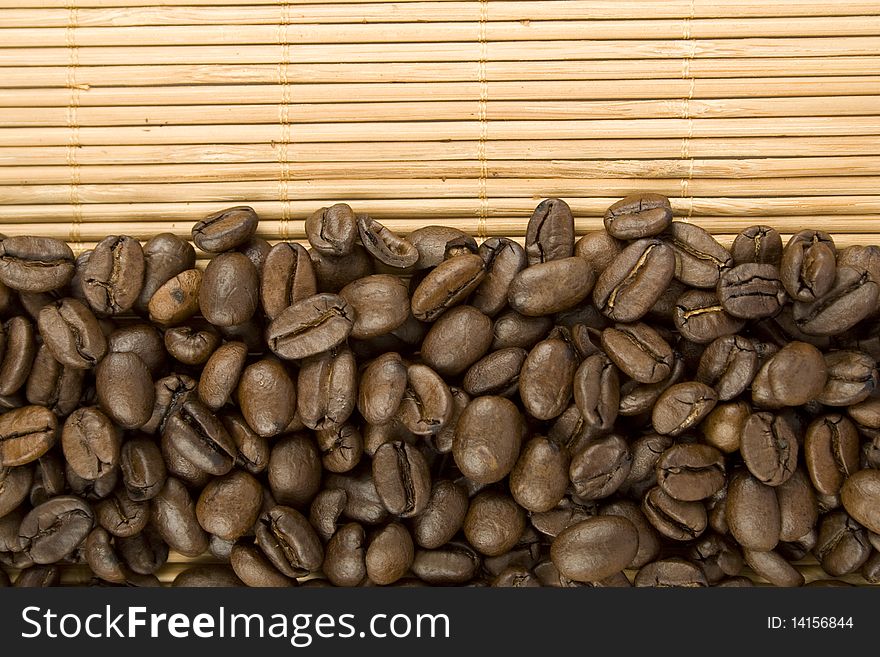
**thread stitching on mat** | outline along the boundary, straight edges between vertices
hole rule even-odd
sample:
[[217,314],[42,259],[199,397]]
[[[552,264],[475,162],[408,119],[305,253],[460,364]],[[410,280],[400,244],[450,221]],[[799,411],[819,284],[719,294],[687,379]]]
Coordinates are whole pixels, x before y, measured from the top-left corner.
[[687,161],[688,171],[687,176],[681,178],[680,183],[681,191],[680,195],[682,199],[689,198],[687,216],[690,220],[693,214],[694,203],[689,191],[689,187],[694,171],[694,159],[690,152],[690,142],[693,137],[694,124],[690,109],[690,102],[693,98],[695,89],[695,79],[691,70],[691,65],[696,53],[696,41],[692,35],[692,22],[695,17],[695,0],[690,1],[690,15],[684,19],[682,29],[682,37],[688,44],[688,50],[683,59],[682,80],[689,81],[687,97],[682,98],[681,111],[681,118],[687,120],[687,131],[686,136],[682,138],[680,157],[681,161]]
[[478,109],[479,131],[478,152],[479,170],[478,189],[479,199],[477,233],[478,240],[483,241],[487,236],[488,200],[487,186],[488,170],[488,164],[486,152],[486,143],[488,136],[488,123],[487,119],[488,99],[488,87],[486,65],[488,46],[487,42],[488,0],[480,0],[479,15],[479,56],[478,67],[479,89],[479,102]]
[[281,3],[281,15],[278,27],[278,40],[281,50],[278,72],[278,81],[280,86],[281,96],[279,106],[280,139],[277,145],[279,164],[279,187],[278,191],[280,206],[280,222],[279,229],[281,240],[289,240],[290,205],[289,190],[290,166],[288,153],[291,135],[290,116],[291,89],[289,81],[290,46],[288,36],[288,26],[290,22],[290,4],[286,1]]
[[69,194],[69,201],[72,210],[71,223],[68,240],[77,252],[81,239],[82,210],[79,193],[80,177],[80,166],[77,159],[77,152],[80,146],[80,135],[78,119],[78,109],[80,101],[80,86],[77,81],[77,68],[79,64],[78,53],[78,47],[76,43],[76,31],[78,24],[78,9],[72,1],[68,8],[68,21],[65,31],[65,40],[68,53],[68,64],[66,74],[66,85],[69,91],[68,103],[66,109],[66,121],[69,132],[66,153],[66,162],[70,173]]

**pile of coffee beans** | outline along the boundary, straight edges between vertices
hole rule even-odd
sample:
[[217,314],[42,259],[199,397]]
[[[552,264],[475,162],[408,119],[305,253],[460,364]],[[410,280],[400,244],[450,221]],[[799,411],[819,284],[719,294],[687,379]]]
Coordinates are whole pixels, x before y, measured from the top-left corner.
[[170,552],[201,559],[175,576],[174,585],[322,586],[409,585],[575,586],[746,586],[757,577],[781,587],[805,584],[799,563],[818,562],[829,585],[845,574],[880,582],[880,305],[880,247],[837,247],[829,233],[807,228],[784,242],[771,226],[749,226],[727,248],[700,226],[674,219],[668,198],[646,193],[617,202],[605,213],[604,229],[576,238],[572,213],[562,199],[543,200],[529,219],[524,245],[497,236],[481,242],[453,227],[425,226],[404,237],[344,204],[319,209],[304,222],[310,248],[256,238],[258,216],[247,206],[215,213],[192,227],[193,243],[212,257],[204,270],[197,268],[193,245],[169,233],[143,243],[128,236],[109,236],[79,257],[59,240],[19,235],[0,240],[0,584],[53,585],[67,572],[87,572],[94,584],[153,585]]

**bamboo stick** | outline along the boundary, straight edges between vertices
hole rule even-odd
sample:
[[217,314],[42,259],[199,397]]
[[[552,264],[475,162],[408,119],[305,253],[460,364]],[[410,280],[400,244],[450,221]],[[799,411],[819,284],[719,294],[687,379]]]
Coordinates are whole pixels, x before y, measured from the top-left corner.
[[[315,199],[405,199],[437,201],[443,199],[476,199],[482,187],[490,198],[596,197],[623,196],[645,185],[642,179],[571,179],[493,178],[482,182],[476,178],[439,180],[433,178],[413,179],[398,178],[363,180],[290,180],[287,185],[289,196],[300,201]],[[175,182],[124,184],[77,184],[77,197],[82,204],[120,203],[132,198],[144,203],[180,198],[195,202],[250,200],[270,201],[278,197],[278,181],[228,181],[187,183]],[[716,198],[811,197],[821,194],[826,197],[868,196],[880,192],[880,177],[861,176],[857,177],[836,177],[830,186],[824,177],[742,179],[696,178],[688,181],[687,194],[708,200]],[[70,203],[70,184],[58,185],[0,185],[0,205],[16,205],[35,198],[45,205]],[[650,184],[653,191],[670,196],[681,194],[681,179],[653,179]]]
[[[488,42],[485,55],[485,61],[584,60],[724,57],[790,57],[874,55],[880,47],[880,36],[709,39],[693,40],[581,40]],[[100,47],[101,54],[117,64],[124,61],[148,63],[142,59],[148,53],[187,63],[194,63],[191,58],[197,53],[203,56],[209,52],[215,57],[225,49],[248,50],[245,61],[254,63],[279,60],[278,27],[266,26],[245,32],[221,26],[219,30],[193,30],[187,27],[105,29],[101,28],[76,29],[77,51],[83,65],[96,63],[91,59],[91,47]],[[394,43],[393,48],[386,43],[343,43],[291,44],[290,59],[301,63],[474,61],[480,57],[476,28],[472,41],[457,43]],[[16,61],[29,61],[28,52],[53,47],[60,49],[55,58],[67,57],[68,30],[60,28],[34,29],[11,28],[3,31],[6,54],[15,53]]]
[[[681,160],[677,159],[649,160],[495,160],[486,164],[488,177],[572,178],[695,178],[711,177],[728,179],[824,176],[880,175],[880,159],[874,156],[820,157]],[[277,180],[281,169],[276,161],[248,163],[212,163],[210,167],[199,164],[143,164],[87,165],[78,167],[77,176],[80,184],[154,183],[167,181],[186,182]],[[295,165],[291,168],[289,180],[347,179],[356,166],[358,180],[389,178],[478,178],[483,164],[476,159],[452,161],[436,160],[373,162],[310,163],[306,166]],[[0,185],[70,184],[71,172],[68,165],[44,166],[0,166]],[[829,180],[828,185],[835,185],[836,180]]]
[[[663,137],[692,138],[715,137],[871,135],[880,134],[880,120],[876,117],[850,117],[844,122],[831,117],[805,117],[698,119],[612,119],[557,121],[490,121],[488,127],[488,139],[562,139]],[[349,142],[353,141],[398,142],[434,140],[472,140],[481,138],[482,125],[476,121],[415,122],[414,121],[327,124],[323,123],[291,125],[290,142]],[[78,145],[138,144],[231,143],[273,142],[283,139],[281,125],[253,125],[231,124],[220,133],[214,126],[193,126],[83,127],[78,130]],[[70,130],[66,128],[1,128],[0,145],[17,147],[63,145],[70,143]]]
[[[798,97],[767,100],[762,99],[657,100],[611,101],[487,101],[484,112],[494,120],[555,120],[680,118],[686,115],[695,119],[818,116],[838,117],[880,114],[880,96],[844,96],[840,97]],[[78,108],[76,122],[79,127],[174,125],[275,124],[279,119],[279,109],[275,104],[256,105],[168,106],[90,107]],[[326,122],[357,123],[368,117],[372,121],[398,121],[402,116],[411,121],[449,121],[478,120],[482,109],[478,103],[462,100],[371,103],[329,103],[291,104],[287,106],[287,121],[293,124]],[[67,107],[0,108],[0,125],[7,128],[32,127],[67,127],[70,121],[70,113]]]
[[[161,86],[172,80],[178,85],[235,84],[274,84],[278,82],[278,64],[140,64],[78,66],[76,72],[77,84],[89,86]],[[537,80],[631,80],[683,78],[683,64],[679,59],[655,60],[596,61],[585,67],[581,61],[532,61],[525,63],[487,62],[485,74],[487,82]],[[880,69],[880,58],[867,56],[756,58],[711,58],[689,61],[688,78],[706,78],[764,76],[847,76],[876,75]],[[472,81],[479,77],[478,62],[439,62],[428,65],[416,62],[388,63],[380,67],[370,64],[349,63],[339,64],[301,64],[293,62],[287,65],[288,78],[297,84],[323,82],[439,82]],[[19,66],[0,67],[0,88],[26,87],[69,86],[69,66],[30,66],[28,61]]]
[[[524,12],[537,6],[548,15],[569,18],[592,18],[603,19],[626,18],[634,15],[657,18],[718,17],[738,18],[768,16],[846,16],[876,13],[877,6],[875,0],[841,0],[831,3],[812,0],[776,0],[772,4],[759,0],[727,0],[721,5],[714,0],[669,0],[662,2],[651,0],[629,0],[625,3],[609,0],[564,0],[533,2],[502,1],[494,0],[491,4],[491,17],[498,19],[506,18],[515,20],[523,17]],[[335,0],[331,5],[317,0],[298,0],[291,13],[295,17],[306,13],[344,16],[351,13],[361,13],[388,5],[371,0]],[[76,7],[160,7],[218,5],[241,5],[243,0],[78,0]],[[425,5],[424,12],[438,9],[474,20],[478,19],[478,9],[470,2],[436,0],[424,3],[420,0],[395,0],[402,4]],[[0,8],[68,8],[71,0],[0,0]],[[283,0],[248,0],[248,5],[279,6]]]
[[[880,87],[880,76],[853,76],[855,77],[718,79],[691,80],[683,79],[629,81],[609,80],[582,82],[533,81],[525,82],[495,82],[487,84],[489,100],[604,100],[685,98],[690,97],[699,99],[855,95],[875,95]],[[297,84],[286,88],[281,85],[224,85],[145,87],[82,87],[78,94],[78,107],[129,105],[251,104],[280,103],[286,97],[288,103],[333,102],[383,102],[430,99],[437,100],[473,100],[479,99],[479,82],[383,84]],[[70,89],[46,88],[42,89],[0,89],[0,107],[68,106],[71,96]]]
[[[507,140],[489,141],[484,144],[487,161],[516,159],[543,160],[588,159],[592,161],[614,160],[622,155],[632,158],[681,158],[682,139],[587,139]],[[477,158],[479,142],[463,140],[455,142],[366,143],[362,142],[328,143],[293,143],[288,146],[287,159],[293,171],[307,172],[314,162],[349,162],[349,175],[361,162],[415,162],[423,160],[464,160]],[[688,155],[696,160],[721,156],[728,158],[811,156],[875,156],[880,148],[880,136],[705,138],[688,140]],[[76,149],[77,165],[110,164],[200,163],[207,165],[224,162],[279,162],[279,155],[275,145],[268,143],[242,144],[154,145],[127,145],[81,146]],[[28,147],[0,147],[0,166],[47,165],[68,165],[70,153],[68,146]]]
[[[197,21],[132,23],[117,19],[102,25],[83,23],[77,13],[76,42],[78,46],[118,45],[131,38],[133,44],[175,45],[249,43],[278,43],[279,11],[260,12],[255,21],[249,10],[238,12],[237,22],[215,22],[209,16]],[[456,42],[466,39],[469,31],[476,33],[479,29],[476,21],[457,22],[444,11],[435,13],[428,21],[398,22],[385,18],[366,22],[350,16],[340,23],[289,24],[284,33],[291,44]],[[534,40],[577,40],[588,34],[592,40],[615,39],[683,39],[682,20],[655,20],[634,18],[625,20],[537,20],[529,16],[530,20],[491,21],[484,24],[485,38],[491,42]],[[803,17],[739,19],[697,19],[689,23],[690,39],[709,39],[785,37],[868,36],[876,35],[880,26],[880,15],[856,17]],[[70,13],[66,10],[52,21],[42,23],[38,13],[25,22],[15,16],[4,16],[3,20],[10,46],[31,44],[36,37],[48,46],[58,46],[58,31],[68,29]],[[184,39],[183,33],[189,33],[191,40]]]
[[[255,201],[240,197],[230,200],[216,200],[204,202],[174,201],[151,203],[133,202],[77,205],[36,203],[0,206],[0,223],[50,223],[79,216],[84,225],[94,222],[128,222],[127,229],[145,221],[174,219],[189,224],[232,204],[248,203],[267,221],[280,220],[284,209],[287,216],[303,218],[319,207],[338,202],[353,202],[358,209],[384,221],[411,216],[413,224],[434,223],[457,217],[470,217],[474,223],[479,215],[479,199],[432,199],[428,202],[410,199],[367,199],[353,200],[347,197],[324,199],[280,201]],[[682,216],[746,217],[765,218],[775,224],[796,224],[805,222],[802,217],[835,216],[841,231],[876,233],[876,218],[854,219],[854,226],[849,226],[847,218],[880,214],[880,196],[849,196],[711,198],[675,197],[671,199],[673,207]],[[528,218],[540,199],[536,198],[491,198],[487,213],[490,222],[500,217]],[[621,197],[565,198],[577,216],[601,216],[608,207]],[[629,192],[654,191],[653,181],[644,181]],[[717,232],[717,225],[702,221],[701,225]],[[27,200],[40,201],[33,197]]]

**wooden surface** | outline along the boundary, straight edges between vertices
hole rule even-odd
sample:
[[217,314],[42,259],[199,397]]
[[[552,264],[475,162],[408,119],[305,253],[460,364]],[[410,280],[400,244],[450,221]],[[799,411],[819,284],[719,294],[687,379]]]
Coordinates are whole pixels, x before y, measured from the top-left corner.
[[[575,211],[578,233],[597,229],[606,206],[631,191],[655,191],[670,195],[677,217],[702,224],[728,242],[738,230],[755,223],[770,223],[787,235],[809,225],[831,231],[840,245],[880,241],[880,7],[876,0],[830,2],[814,0],[637,0],[633,1],[369,0],[0,0],[0,233],[56,235],[81,252],[108,233],[126,233],[141,238],[166,230],[188,237],[193,221],[230,204],[251,203],[261,216],[260,234],[269,239],[304,240],[303,218],[320,206],[344,201],[404,233],[427,223],[451,224],[480,236],[505,235],[522,238],[530,211],[545,196],[563,196]],[[822,577],[815,565],[803,565],[808,580]],[[173,563],[162,572],[166,581],[182,566]]]

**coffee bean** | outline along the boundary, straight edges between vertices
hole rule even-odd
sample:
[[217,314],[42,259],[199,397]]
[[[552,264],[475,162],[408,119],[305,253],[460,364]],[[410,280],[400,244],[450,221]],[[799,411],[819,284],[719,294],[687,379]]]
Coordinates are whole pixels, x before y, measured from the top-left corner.
[[759,481],[770,486],[777,486],[785,482],[795,471],[799,451],[797,439],[793,428],[784,415],[777,415],[767,412],[753,413],[746,422],[742,430],[740,450],[747,468]]
[[716,392],[707,385],[694,381],[671,385],[659,396],[652,412],[652,426],[656,432],[669,435],[678,435],[700,423],[714,407],[718,399]]
[[0,414],[0,468],[4,468],[24,465],[37,459],[44,454],[55,444],[58,426],[57,416],[46,408],[32,405],[19,408]]
[[479,255],[483,259],[486,273],[483,280],[476,289],[470,303],[477,309],[489,317],[495,316],[507,306],[509,291],[512,282],[516,277],[528,264],[526,253],[519,244],[507,238],[491,237],[479,246]]
[[782,254],[782,244],[781,237],[778,231],[772,227],[761,225],[757,225],[746,228],[735,236],[731,249],[731,254],[736,265],[752,263],[779,265]]
[[652,562],[641,568],[634,578],[634,586],[639,587],[676,588],[697,588],[709,586],[703,571],[696,565],[680,558],[670,558]]
[[154,385],[149,371],[144,363],[134,352],[117,352],[108,354],[99,364],[96,370],[96,387],[98,399],[102,408],[115,423],[125,429],[136,429],[147,423],[151,416],[154,404]]
[[833,284],[826,293],[811,301],[795,303],[793,315],[796,326],[808,335],[829,336],[848,330],[873,313],[880,295],[880,285],[872,279],[870,273],[849,267],[838,267]]
[[485,273],[483,260],[477,254],[462,254],[450,258],[442,262],[427,275],[415,289],[411,298],[411,310],[416,319],[430,322],[436,320],[443,312],[460,303],[481,283]]
[[779,278],[778,268],[771,264],[745,263],[726,270],[720,276],[717,287],[717,293],[722,306],[731,316],[750,319],[774,316],[781,311],[787,299],[787,294]]
[[520,452],[521,437],[523,429],[521,416],[516,406],[508,399],[496,396],[483,396],[473,399],[463,410],[456,426],[453,447],[453,453],[456,464],[464,475],[476,482],[488,484],[499,481],[509,474],[515,465]]
[[280,434],[292,422],[297,406],[296,388],[282,363],[275,359],[262,359],[245,368],[240,378],[237,393],[238,402],[243,416],[255,433],[264,437],[270,437]]
[[411,536],[405,527],[399,523],[390,523],[381,529],[371,540],[365,554],[366,573],[370,581],[378,585],[387,585],[395,583],[409,571],[414,559],[414,548]]
[[521,507],[507,495],[490,490],[482,492],[472,499],[464,521],[463,530],[468,541],[481,555],[496,556],[506,553],[515,545],[525,528],[525,513]]
[[602,347],[612,361],[628,376],[641,383],[656,383],[668,377],[671,372],[673,361],[672,349],[658,333],[645,323],[629,324],[619,324],[602,332]]
[[372,472],[377,492],[390,513],[403,517],[417,516],[423,511],[429,500],[431,481],[428,465],[419,451],[413,447],[400,441],[386,443],[376,450],[372,462]]
[[721,273],[733,265],[733,260],[729,252],[722,246],[704,229],[694,224],[683,222],[673,222],[668,229],[667,239],[674,252],[675,258],[675,277],[686,285],[699,288],[715,288]]
[[403,325],[409,316],[410,306],[407,285],[399,277],[383,274],[378,274],[361,278],[345,286],[339,294],[355,311],[354,320],[351,331],[351,337],[355,339],[368,339],[387,334]]
[[140,294],[144,279],[145,269],[145,261],[142,247],[135,238],[124,236],[108,236],[98,243],[91,255],[82,275],[82,289],[85,297],[92,309],[100,315],[114,315],[124,313],[133,307]]
[[878,372],[875,361],[869,355],[859,351],[841,350],[823,354],[828,376],[825,387],[821,395],[817,397],[817,401],[828,406],[851,406],[865,400],[878,386]]
[[180,454],[201,470],[220,477],[232,468],[236,452],[235,444],[218,418],[203,404],[195,398],[190,398],[183,402],[177,412],[166,421],[162,435],[167,435]]
[[435,549],[449,542],[462,527],[468,508],[468,501],[467,494],[461,486],[449,480],[439,480],[434,482],[427,504],[422,513],[412,519],[411,528],[414,540],[420,547],[428,549]]
[[209,215],[194,225],[192,231],[192,237],[196,246],[205,251],[219,253],[233,249],[248,241],[255,233],[258,223],[258,218],[254,210],[248,206],[236,206]]
[[120,432],[107,416],[95,407],[81,407],[72,413],[64,423],[61,436],[64,455],[70,467],[82,478],[92,480],[98,479],[102,475],[116,468],[120,461],[121,437]]
[[460,374],[483,356],[489,348],[493,339],[491,319],[472,306],[463,305],[454,308],[445,313],[433,324],[422,342],[421,353],[423,360],[437,372],[445,376],[454,376]]
[[825,516],[820,525],[818,539],[814,552],[824,571],[833,576],[837,577],[855,572],[862,566],[871,554],[871,547],[867,539],[867,533],[865,529],[842,511],[835,511]]
[[257,546],[245,543],[235,543],[231,549],[230,556],[230,564],[238,578],[246,585],[250,587],[291,587],[296,585],[296,581],[285,576],[279,571],[274,566]]
[[467,252],[477,253],[478,249],[476,241],[473,237],[456,228],[436,225],[427,225],[412,231],[406,239],[417,249],[419,257],[413,268],[419,271],[435,267],[447,258]]
[[43,307],[39,314],[38,325],[43,340],[55,360],[64,365],[79,369],[88,369],[95,366],[107,353],[107,340],[94,314],[80,301],[70,298],[66,298]]
[[340,203],[329,207],[320,208],[307,217],[305,224],[306,235],[311,246],[317,251],[328,256],[345,256],[351,253],[358,234],[355,214],[349,205]]
[[[476,552],[463,543],[452,543],[438,549],[428,550],[417,550],[412,565],[412,572],[421,580],[432,585],[447,585],[463,584],[472,580],[479,570],[480,564],[480,559]],[[505,586],[509,584],[496,583],[503,577],[499,576],[493,586]],[[517,586],[517,583],[511,583],[510,586]],[[530,577],[527,573],[524,577]]]
[[569,477],[576,493],[582,500],[593,500],[607,498],[619,488],[629,475],[632,462],[632,455],[627,444],[620,435],[611,435],[591,442],[572,456],[569,471]]
[[745,325],[745,321],[733,317],[726,312],[715,293],[704,290],[690,290],[679,297],[673,314],[673,318],[675,326],[682,336],[691,341],[700,344],[707,344],[722,336],[738,333]]
[[824,231],[804,230],[791,237],[783,252],[780,267],[780,279],[791,297],[796,301],[811,302],[823,297],[834,284],[836,265],[836,249],[832,238]]
[[757,575],[764,578],[772,584],[777,586],[790,587],[802,586],[805,580],[802,574],[775,551],[762,551],[746,547],[743,552],[746,562]]
[[302,507],[311,501],[320,488],[321,482],[321,460],[315,441],[308,435],[299,433],[283,437],[273,443],[268,466],[268,479],[273,494],[279,503]]
[[295,509],[279,504],[260,516],[256,526],[257,543],[274,566],[287,577],[295,578],[304,576],[319,569],[324,559],[324,551],[319,539],[305,517]]
[[804,442],[804,453],[807,470],[814,487],[822,494],[831,495],[838,494],[845,480],[859,469],[859,437],[855,425],[846,417],[836,413],[821,416],[812,421],[807,429]]
[[684,501],[698,501],[712,496],[725,485],[725,468],[723,455],[712,446],[696,444],[677,444],[664,451],[657,462],[656,468],[658,485],[668,494],[676,499]]
[[606,212],[604,218],[604,223],[606,231],[615,238],[623,240],[635,240],[660,235],[668,228],[672,220],[672,211],[668,197],[656,194],[636,194],[627,197],[613,204]]
[[551,544],[551,558],[562,576],[576,581],[589,582],[605,579],[626,568],[638,551],[638,533],[634,525],[627,519],[615,516],[605,516],[586,519],[565,529]]
[[593,270],[598,276],[608,267],[624,248],[625,243],[611,236],[604,229],[585,233],[575,244],[574,254],[584,258],[589,262]]
[[855,520],[874,533],[880,533],[880,471],[871,469],[863,469],[850,475],[843,484],[840,493],[840,499],[848,514]]
[[70,281],[74,273],[74,254],[68,245],[54,238],[26,236],[7,237],[0,242],[0,282],[12,289],[27,292],[47,292],[61,288]]
[[252,475],[240,470],[234,470],[225,476],[214,479],[202,490],[195,508],[196,516],[201,527],[207,532],[227,540],[234,541],[249,531],[259,516],[263,500],[263,491],[261,485]]
[[173,325],[185,321],[197,313],[199,309],[199,296],[202,280],[202,272],[197,269],[188,269],[176,275],[160,286],[152,296],[148,304],[149,315],[151,320],[163,325]]
[[[336,429],[347,420],[354,410],[357,386],[355,357],[349,349],[342,347],[307,359],[302,362],[298,376],[297,387],[299,394],[296,401],[301,421],[310,429]],[[265,406],[265,400],[255,398],[255,404],[261,408]]]
[[229,400],[230,396],[237,386],[241,377],[247,355],[247,348],[244,343],[235,341],[226,343],[215,350],[205,364],[198,385],[198,394],[201,401],[212,410],[218,410]]
[[658,486],[649,490],[645,495],[642,502],[642,510],[648,520],[661,535],[676,541],[685,541],[697,538],[706,530],[708,521],[704,505],[697,501],[683,501],[674,499]]
[[765,551],[774,549],[779,539],[781,528],[781,520],[779,507],[774,489],[762,483],[748,473],[738,472],[729,481],[726,508],[726,515],[732,536],[746,549]]
[[484,395],[498,395],[506,397],[511,397],[517,393],[520,373],[528,354],[524,349],[517,347],[511,347],[492,351],[472,365],[467,371],[463,380],[463,386],[467,394],[475,396]]
[[201,312],[207,321],[219,327],[227,327],[244,323],[253,315],[258,306],[259,282],[257,270],[246,256],[236,252],[227,252],[214,257],[209,263],[204,273],[198,299]]
[[267,341],[270,348],[274,353],[282,358],[293,360],[305,358],[328,350],[342,343],[351,332],[356,315],[352,306],[339,296],[332,294],[322,293],[302,300],[288,307],[271,322],[267,331]]
[[22,551],[36,564],[50,564],[59,561],[70,554],[85,540],[94,525],[94,515],[89,505],[77,497],[64,495],[53,498],[31,510],[24,518],[19,528],[19,533]]
[[404,426],[414,434],[427,436],[439,433],[451,419],[453,410],[453,401],[449,387],[437,373],[426,365],[414,364],[408,366],[406,388],[397,415]]
[[798,406],[816,398],[823,392],[827,378],[827,369],[821,353],[817,348],[807,343],[795,341],[786,345],[760,368],[752,383],[752,399],[755,404],[768,408],[778,408],[786,406]]
[[313,265],[305,248],[296,243],[278,242],[266,256],[261,278],[260,291],[262,306],[269,319],[273,319],[289,306],[301,300],[317,294],[317,280]]
[[326,547],[325,555],[322,570],[329,580],[336,586],[359,586],[367,576],[366,557],[366,535],[362,526],[357,523],[348,523],[339,528],[330,539]]
[[570,257],[573,253],[574,241],[574,222],[571,210],[565,201],[555,198],[550,198],[542,201],[536,208],[531,216],[527,226],[525,244],[529,266]]
[[360,213],[357,217],[357,229],[365,249],[379,261],[393,268],[404,269],[411,267],[418,261],[419,255],[418,250],[408,240],[397,235],[392,231],[368,215]]
[[6,396],[16,393],[28,380],[37,351],[37,346],[33,326],[29,320],[22,316],[18,316],[10,319],[0,327],[0,395]]
[[553,320],[549,317],[527,317],[509,309],[498,316],[493,325],[493,342],[490,349],[495,350],[511,347],[518,347],[528,349],[532,347],[546,335],[553,326]]

